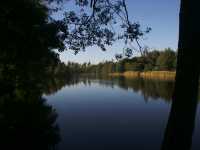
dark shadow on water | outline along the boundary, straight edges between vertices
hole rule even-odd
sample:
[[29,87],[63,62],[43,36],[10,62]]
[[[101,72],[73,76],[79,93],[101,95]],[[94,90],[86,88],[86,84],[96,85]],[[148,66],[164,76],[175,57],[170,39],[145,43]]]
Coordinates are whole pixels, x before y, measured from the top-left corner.
[[54,109],[50,106],[46,104],[46,100],[41,97],[42,96],[28,94],[22,90],[18,90],[16,95],[10,94],[6,94],[0,98],[0,142],[1,148],[8,149],[19,149],[26,150],[24,149],[37,150],[35,149],[42,150],[49,150],[55,148],[60,140],[59,131],[58,125],[57,127],[56,121],[57,115]]
[[34,69],[27,65],[21,65],[24,67],[17,68],[17,64],[12,64],[16,66],[15,70],[10,70],[11,74],[5,71],[1,72],[3,75],[0,79],[1,84],[0,105],[0,149],[9,150],[13,149],[28,150],[52,150],[56,148],[61,139],[59,127],[57,123],[57,118],[58,116],[55,109],[51,105],[47,104],[46,99],[43,98],[43,93],[47,93],[50,91],[51,93],[55,92],[64,86],[66,82],[59,80],[59,82],[56,78],[52,79],[49,75],[44,72],[43,68],[39,65]]
[[[33,150],[50,150],[55,149],[60,140],[59,128],[56,122],[57,116],[56,110],[53,107],[46,103],[46,99],[42,97],[43,92],[46,86],[42,86],[42,82],[36,78],[32,78],[34,82],[30,82],[30,75],[29,80],[24,76],[20,76],[18,82],[13,82],[12,86],[10,85],[6,87],[8,92],[1,93],[0,100],[0,143],[1,147],[0,148],[4,148],[6,150],[15,149],[28,150],[26,149]],[[57,86],[54,90],[58,90]]]

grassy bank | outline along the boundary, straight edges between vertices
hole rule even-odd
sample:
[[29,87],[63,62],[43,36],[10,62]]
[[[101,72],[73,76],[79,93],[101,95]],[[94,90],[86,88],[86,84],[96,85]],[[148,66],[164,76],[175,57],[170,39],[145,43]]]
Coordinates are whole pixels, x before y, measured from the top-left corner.
[[148,71],[144,72],[126,71],[128,72],[120,73],[112,73],[108,75],[113,76],[123,76],[128,78],[132,78],[137,77],[149,79],[154,79],[169,80],[174,80],[175,78],[175,74],[177,74],[173,71]]

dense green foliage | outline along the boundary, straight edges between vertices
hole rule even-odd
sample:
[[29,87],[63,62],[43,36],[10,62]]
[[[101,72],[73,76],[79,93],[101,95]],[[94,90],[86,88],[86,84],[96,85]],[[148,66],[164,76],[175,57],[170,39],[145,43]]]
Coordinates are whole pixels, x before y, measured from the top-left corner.
[[89,73],[102,74],[116,73],[121,73],[127,71],[174,71],[176,67],[176,52],[169,48],[168,48],[163,51],[154,50],[150,52],[147,52],[145,55],[131,58],[127,58],[119,60],[116,62],[108,61],[95,65],[87,64],[89,65],[84,64],[83,63],[82,68],[86,68],[81,72]]

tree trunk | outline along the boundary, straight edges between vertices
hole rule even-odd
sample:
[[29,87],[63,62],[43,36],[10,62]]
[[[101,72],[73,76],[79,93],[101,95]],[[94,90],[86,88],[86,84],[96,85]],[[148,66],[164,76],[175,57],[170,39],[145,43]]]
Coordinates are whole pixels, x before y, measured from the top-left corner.
[[172,105],[170,114],[161,150],[170,150],[174,149],[189,150],[192,144],[192,137],[194,128],[196,111],[197,106],[198,92],[199,75],[200,53],[200,21],[199,15],[200,15],[199,11],[200,7],[200,0],[181,0],[180,16],[179,33],[179,38],[178,53],[176,73],[175,87],[173,96],[172,101]]

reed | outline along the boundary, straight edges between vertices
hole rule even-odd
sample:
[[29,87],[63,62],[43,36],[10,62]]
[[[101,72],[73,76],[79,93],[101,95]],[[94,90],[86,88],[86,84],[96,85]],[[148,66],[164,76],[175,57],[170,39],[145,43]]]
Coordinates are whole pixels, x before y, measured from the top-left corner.
[[148,71],[144,72],[132,71],[126,71],[128,72],[120,73],[112,73],[108,75],[113,76],[123,76],[129,78],[133,78],[138,77],[148,79],[154,79],[169,80],[174,80],[175,78],[175,76],[176,72],[174,71]]

